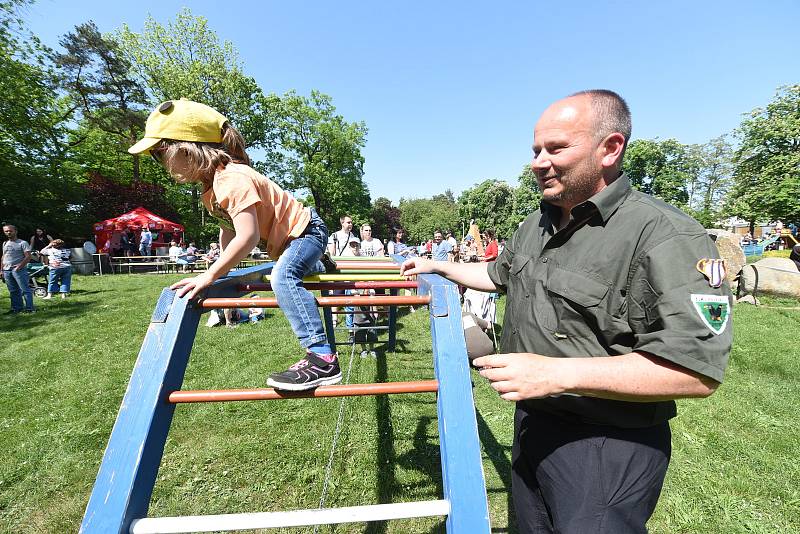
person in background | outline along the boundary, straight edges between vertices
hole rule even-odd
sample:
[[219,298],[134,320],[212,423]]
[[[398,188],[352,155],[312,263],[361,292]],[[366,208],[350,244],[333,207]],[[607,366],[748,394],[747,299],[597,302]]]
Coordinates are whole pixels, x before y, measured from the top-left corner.
[[498,242],[496,238],[495,233],[492,229],[488,229],[484,232],[487,240],[487,244],[484,250],[484,254],[483,261],[487,262],[496,260],[499,254],[498,247]]
[[400,227],[393,227],[392,232],[393,237],[389,242],[387,246],[388,255],[401,255],[406,257],[414,253],[414,247],[408,246],[405,242],[405,230]]
[[361,256],[384,256],[384,247],[381,241],[378,239],[373,238],[371,225],[365,223],[361,228],[362,239],[360,244],[361,248]]
[[452,251],[456,253],[458,249],[458,242],[454,236],[451,230],[447,230],[445,234],[445,237],[448,243],[450,243]]
[[39,252],[49,244],[53,239],[50,235],[48,235],[44,229],[40,228],[36,228],[34,235],[30,238],[29,242],[32,252]]
[[60,293],[62,299],[64,299],[70,294],[71,288],[71,282],[72,268],[70,260],[72,251],[64,246],[64,241],[60,239],[55,239],[47,246],[41,250],[41,254],[48,256],[49,279],[48,288],[48,292],[44,299],[52,299],[54,293]]
[[208,250],[202,258],[205,262],[209,265],[215,262],[219,258],[220,252],[219,245],[215,242],[211,242]]
[[[21,312],[34,313],[33,298],[28,272],[25,266],[31,261],[31,250],[30,243],[18,238],[17,227],[11,224],[5,224],[2,229],[7,238],[2,247],[2,276],[9,290],[11,303],[11,309],[5,314],[16,314]],[[25,307],[23,311],[23,297]]]
[[353,221],[351,216],[345,214],[340,217],[340,221],[341,229],[331,234],[327,243],[327,252],[332,256],[346,256],[350,255],[350,251],[349,244],[352,237],[358,237],[352,232],[353,226]]
[[144,227],[141,232],[139,246],[139,251],[141,256],[151,256],[151,249],[153,238],[152,234],[148,228]]
[[434,233],[434,238],[431,250],[432,259],[435,261],[452,261],[453,250],[449,242],[443,239],[443,235],[441,231],[437,230]]

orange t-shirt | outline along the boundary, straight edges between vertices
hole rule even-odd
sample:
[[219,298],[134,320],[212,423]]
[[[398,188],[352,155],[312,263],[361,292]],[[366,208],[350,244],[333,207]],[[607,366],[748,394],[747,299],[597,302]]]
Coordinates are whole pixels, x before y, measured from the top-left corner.
[[260,245],[264,246],[272,259],[277,259],[291,240],[300,236],[306,228],[311,218],[310,210],[272,181],[246,165],[230,163],[224,169],[216,172],[212,187],[202,194],[202,201],[209,213],[218,220],[221,226],[234,230],[232,219],[243,210],[255,205],[260,238]]

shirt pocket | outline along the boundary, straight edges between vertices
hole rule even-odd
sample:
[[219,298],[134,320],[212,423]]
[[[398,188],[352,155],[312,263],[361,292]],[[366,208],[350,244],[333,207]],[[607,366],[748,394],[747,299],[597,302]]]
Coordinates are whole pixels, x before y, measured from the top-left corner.
[[599,322],[605,322],[602,318],[608,315],[603,305],[610,288],[610,284],[599,280],[596,276],[583,272],[554,268],[548,276],[547,285],[548,295],[552,301],[556,316],[554,333],[559,336],[570,337],[593,337],[597,335]]

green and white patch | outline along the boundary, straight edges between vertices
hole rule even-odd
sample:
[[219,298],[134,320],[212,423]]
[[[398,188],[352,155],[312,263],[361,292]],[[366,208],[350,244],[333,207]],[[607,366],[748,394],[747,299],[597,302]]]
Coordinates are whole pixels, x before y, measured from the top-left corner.
[[730,306],[728,296],[696,294],[691,294],[691,301],[694,308],[697,312],[702,320],[709,328],[713,332],[718,335],[724,331],[728,322],[730,315]]

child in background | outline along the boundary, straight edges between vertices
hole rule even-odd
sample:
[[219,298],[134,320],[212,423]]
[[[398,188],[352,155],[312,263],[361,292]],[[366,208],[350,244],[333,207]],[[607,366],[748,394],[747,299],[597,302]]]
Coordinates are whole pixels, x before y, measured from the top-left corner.
[[242,136],[222,114],[203,104],[182,99],[161,103],[147,119],[144,138],[129,149],[132,154],[149,154],[166,169],[178,183],[199,183],[203,188],[202,200],[209,213],[220,222],[220,257],[205,272],[195,277],[184,279],[172,285],[179,297],[194,298],[241,261],[260,243],[265,244],[269,256],[278,259],[271,273],[272,287],[278,302],[305,352],[304,357],[286,370],[269,376],[267,384],[279,389],[305,390],[342,381],[337,356],[328,344],[314,296],[302,286],[302,278],[308,274],[326,270],[320,260],[328,237],[328,230],[314,209],[305,207],[289,193],[251,167]]

